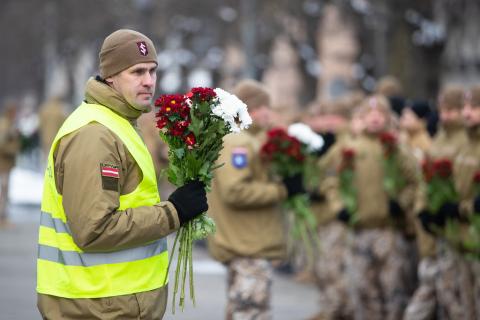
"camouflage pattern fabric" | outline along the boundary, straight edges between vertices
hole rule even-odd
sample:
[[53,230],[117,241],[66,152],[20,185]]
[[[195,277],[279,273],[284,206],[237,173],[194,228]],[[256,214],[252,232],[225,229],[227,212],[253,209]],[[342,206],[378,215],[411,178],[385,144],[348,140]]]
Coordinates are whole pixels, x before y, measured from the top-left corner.
[[264,259],[237,258],[228,263],[228,289],[227,320],[269,320],[273,318],[270,311],[271,290],[273,274],[273,270],[271,264],[268,260]]

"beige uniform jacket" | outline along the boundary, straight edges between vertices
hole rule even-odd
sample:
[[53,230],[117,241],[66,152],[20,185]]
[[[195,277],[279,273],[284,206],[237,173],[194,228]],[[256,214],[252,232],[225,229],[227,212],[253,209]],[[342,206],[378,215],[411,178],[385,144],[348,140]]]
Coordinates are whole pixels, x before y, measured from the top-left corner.
[[[460,150],[458,155],[455,160],[454,167],[454,174],[455,186],[459,196],[460,215],[464,217],[468,217],[474,213],[473,205],[474,197],[479,196],[476,192],[473,178],[476,173],[480,171],[480,128],[476,128],[468,131],[468,141]],[[460,226],[460,238],[468,233],[468,223],[462,223]]]
[[41,146],[43,151],[45,155],[48,155],[51,145],[59,129],[65,120],[66,118],[66,114],[64,110],[64,107],[60,100],[53,99],[48,101],[40,107],[39,118],[39,129],[41,141]]
[[0,172],[8,172],[13,168],[15,164],[15,160],[16,156],[20,149],[20,136],[14,124],[7,117],[3,116],[0,119]]
[[337,136],[337,140],[334,145],[330,148],[324,156],[320,158],[317,163],[318,171],[318,178],[319,180],[317,192],[324,197],[326,200],[312,203],[312,211],[315,215],[318,226],[325,225],[334,220],[336,220],[336,216],[337,212],[332,211],[327,200],[329,197],[328,193],[332,191],[331,184],[333,180],[327,178],[331,168],[335,166],[336,157],[346,142],[354,138],[347,132],[342,130]]
[[[133,191],[142,179],[141,170],[121,140],[111,131],[99,123],[91,123],[64,137],[60,141],[54,153],[55,180],[58,191],[63,197],[63,205],[75,243],[86,252],[99,252],[117,250],[140,245],[164,237],[179,228],[178,213],[172,203],[165,201],[153,206],[147,206],[119,211],[119,196]],[[141,319],[161,319],[166,308],[167,287],[152,291],[115,297],[95,299],[68,299],[39,294],[38,302],[39,308],[47,319]],[[86,96],[88,102],[101,104],[130,120],[135,126],[135,120],[140,114],[137,110],[133,110],[122,98],[106,85],[91,78],[87,83]],[[117,190],[105,189],[102,183],[100,164],[118,166],[120,174]]]
[[[343,148],[349,148],[355,150],[353,183],[357,191],[357,212],[358,222],[356,226],[360,228],[381,228],[391,226],[392,222],[389,214],[388,197],[383,185],[384,181],[383,156],[384,150],[378,138],[370,135],[362,135],[357,139],[348,141],[340,148],[336,149],[334,165],[329,168],[324,183],[325,192],[332,212],[338,213],[344,206],[339,189],[338,168],[341,162]],[[421,179],[419,167],[412,154],[400,146],[398,156],[398,163],[406,184],[395,199],[406,213],[405,218],[406,228],[404,232],[413,233],[413,212],[419,212],[424,206],[421,183]]]
[[225,163],[222,167],[215,172],[211,191],[208,196],[209,212],[217,226],[217,231],[209,240],[209,249],[213,257],[222,262],[227,262],[236,257],[247,257],[272,259],[283,258],[285,253],[284,230],[279,205],[286,197],[286,190],[284,186],[269,179],[268,168],[264,162],[260,159],[259,150],[264,139],[264,132],[254,135],[250,132],[244,132],[237,134],[227,135],[224,139],[224,147],[217,163]]
[[[442,127],[438,132],[434,138],[431,147],[428,151],[428,157],[430,161],[434,161],[437,159],[445,158],[449,159],[453,162],[458,153],[467,143],[467,136],[463,127],[460,122],[459,124],[448,127]],[[421,257],[434,256],[436,253],[434,237],[425,231],[421,225],[420,221],[416,218],[415,225],[418,247]]]

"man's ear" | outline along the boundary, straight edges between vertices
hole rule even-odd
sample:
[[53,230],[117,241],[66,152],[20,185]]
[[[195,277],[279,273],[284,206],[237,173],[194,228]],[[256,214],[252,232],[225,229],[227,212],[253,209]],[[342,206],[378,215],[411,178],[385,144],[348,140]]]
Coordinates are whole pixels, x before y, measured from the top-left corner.
[[114,85],[113,84],[113,77],[109,77],[104,79],[106,83],[110,86]]

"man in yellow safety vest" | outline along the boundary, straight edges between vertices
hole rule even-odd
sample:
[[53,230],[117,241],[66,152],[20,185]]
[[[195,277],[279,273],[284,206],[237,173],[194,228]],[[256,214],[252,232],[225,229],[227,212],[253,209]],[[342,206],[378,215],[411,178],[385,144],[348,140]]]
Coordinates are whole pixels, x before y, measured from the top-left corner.
[[167,201],[160,202],[152,159],[136,128],[136,119],[143,113],[150,111],[156,83],[157,55],[152,41],[144,35],[135,31],[123,29],[111,34],[105,39],[100,52],[100,76],[90,78],[86,84],[85,101],[68,117],[55,138],[48,157],[41,210],[37,267],[38,307],[44,319],[162,319],[166,307],[167,288],[164,284],[168,263],[166,236],[208,208],[204,186],[201,182],[191,182],[173,192]]

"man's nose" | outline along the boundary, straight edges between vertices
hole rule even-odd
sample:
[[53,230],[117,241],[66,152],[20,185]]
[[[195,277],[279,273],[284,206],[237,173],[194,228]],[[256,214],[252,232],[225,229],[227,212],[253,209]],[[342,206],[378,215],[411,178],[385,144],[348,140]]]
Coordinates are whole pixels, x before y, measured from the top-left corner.
[[151,87],[155,85],[155,76],[147,72],[142,78],[143,85],[146,86]]

